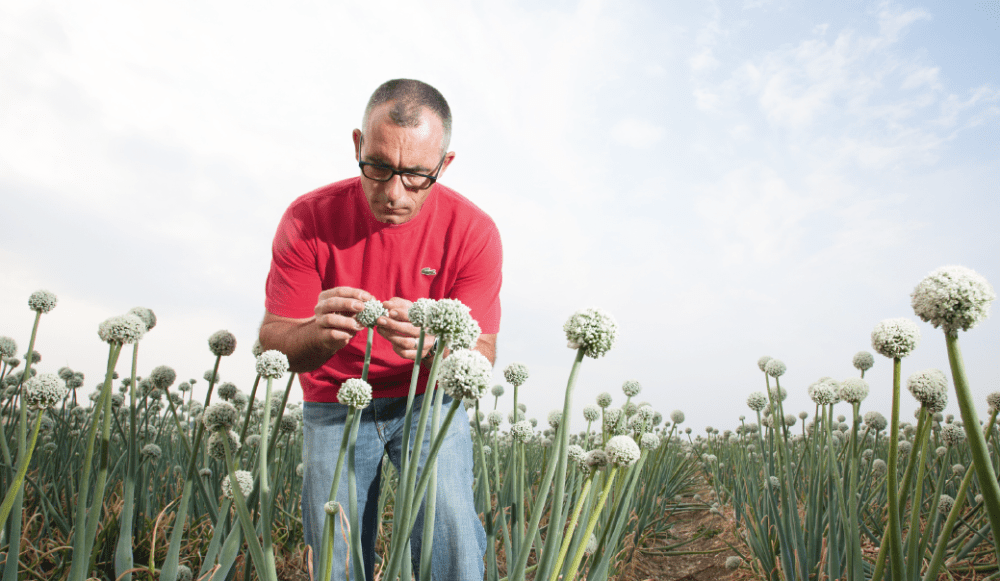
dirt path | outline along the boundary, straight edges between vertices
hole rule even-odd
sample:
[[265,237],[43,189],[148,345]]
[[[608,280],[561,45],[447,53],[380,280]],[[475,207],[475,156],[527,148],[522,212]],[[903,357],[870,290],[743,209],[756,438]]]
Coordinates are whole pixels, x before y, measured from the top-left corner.
[[[638,549],[632,562],[626,565],[618,579],[620,581],[732,581],[750,579],[752,575],[746,566],[732,572],[725,568],[726,558],[737,554],[727,546],[726,542],[742,550],[741,543],[734,537],[732,515],[723,507],[722,517],[709,511],[715,497],[708,487],[698,492],[706,504],[704,508],[680,513],[671,518],[673,525],[668,539],[661,539]],[[677,544],[696,537],[694,541],[681,547],[676,551],[690,553],[703,553],[666,556],[657,555],[657,545]],[[685,502],[692,502],[694,498],[685,498]]]

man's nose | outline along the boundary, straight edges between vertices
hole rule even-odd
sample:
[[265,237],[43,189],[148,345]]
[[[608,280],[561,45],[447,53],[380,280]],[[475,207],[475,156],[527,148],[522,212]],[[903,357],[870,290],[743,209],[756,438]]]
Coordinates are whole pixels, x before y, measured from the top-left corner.
[[385,185],[385,193],[390,203],[394,203],[403,198],[406,194],[406,190],[400,175],[394,175]]

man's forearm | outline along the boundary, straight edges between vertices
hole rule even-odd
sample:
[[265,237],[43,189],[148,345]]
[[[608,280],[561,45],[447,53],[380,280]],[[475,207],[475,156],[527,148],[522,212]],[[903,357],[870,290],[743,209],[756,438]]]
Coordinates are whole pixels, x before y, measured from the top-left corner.
[[259,339],[264,350],[274,349],[284,353],[288,359],[290,370],[297,373],[312,371],[319,368],[331,358],[337,350],[324,347],[320,342],[315,332],[315,319],[304,321],[265,321],[261,326],[259,333]]

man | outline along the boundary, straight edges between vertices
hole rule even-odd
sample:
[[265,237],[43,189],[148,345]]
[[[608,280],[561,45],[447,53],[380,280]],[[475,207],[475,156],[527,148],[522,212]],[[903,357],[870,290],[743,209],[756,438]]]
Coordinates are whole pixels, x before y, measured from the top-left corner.
[[[462,196],[436,182],[456,157],[448,151],[452,116],[443,95],[423,82],[403,79],[386,82],[374,92],[366,108],[361,128],[352,133],[361,176],[325,186],[296,199],[284,214],[274,239],[272,263],[266,286],[266,313],[259,333],[262,347],[285,352],[303,387],[304,462],[305,466],[302,505],[306,543],[318,554],[325,518],[323,506],[329,498],[347,410],[336,401],[337,390],[344,380],[361,376],[367,336],[354,318],[368,299],[380,299],[389,314],[378,319],[368,378],[373,388],[373,403],[364,410],[356,451],[358,500],[366,578],[373,579],[378,500],[383,452],[399,470],[403,419],[414,359],[421,359],[419,394],[425,389],[433,340],[427,339],[422,353],[415,352],[419,330],[408,321],[408,307],[419,298],[455,298],[468,305],[483,331],[475,348],[493,362],[500,314],[501,250],[499,234],[492,219]],[[435,508],[432,574],[437,579],[483,579],[486,536],[474,508],[471,440],[467,421],[453,421],[437,461],[439,498]],[[335,537],[333,576],[343,579],[347,549],[339,530]],[[423,519],[422,506],[412,537],[413,560],[419,560]],[[341,478],[336,500],[348,507],[346,472]],[[425,398],[417,395],[414,414],[418,413]],[[430,449],[426,435],[421,455]]]

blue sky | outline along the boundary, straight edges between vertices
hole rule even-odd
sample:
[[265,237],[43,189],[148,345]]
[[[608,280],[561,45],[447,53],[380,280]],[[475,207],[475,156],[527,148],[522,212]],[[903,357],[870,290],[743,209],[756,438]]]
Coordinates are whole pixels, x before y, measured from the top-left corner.
[[[870,347],[870,331],[881,319],[913,315],[908,294],[929,270],[962,263],[999,284],[1000,85],[996,77],[1000,14],[996,2],[773,2],[633,2],[479,3],[447,1],[400,5],[388,2],[342,3],[182,2],[153,7],[109,2],[7,2],[0,12],[0,182],[7,218],[0,232],[0,331],[26,347],[32,317],[25,300],[38,287],[56,292],[61,304],[44,318],[38,345],[44,372],[65,365],[86,372],[88,388],[99,381],[107,349],[96,336],[98,322],[140,304],[154,309],[161,322],[142,342],[140,372],[168,363],[183,377],[199,377],[212,364],[206,337],[222,327],[235,332],[241,345],[220,373],[246,391],[254,378],[250,349],[261,317],[271,237],[282,211],[298,194],[357,173],[350,140],[371,90],[390,77],[420,78],[440,88],[453,108],[456,161],[442,180],[491,213],[502,233],[505,259],[497,374],[511,360],[527,364],[533,376],[523,388],[530,416],[542,419],[560,404],[572,359],[560,326],[576,309],[598,305],[618,318],[621,342],[605,359],[586,361],[575,396],[576,410],[606,390],[621,404],[620,384],[636,378],[657,411],[683,410],[694,430],[734,427],[749,393],[764,386],[755,360],[766,353],[786,362],[790,411],[812,410],[805,387],[822,376],[849,377],[853,353]],[[1000,325],[994,317],[961,337],[981,412],[986,393],[1000,389]],[[923,343],[903,365],[904,376],[927,367],[948,368],[942,333],[921,322]],[[865,409],[887,411],[891,396],[891,365],[878,356]]]

